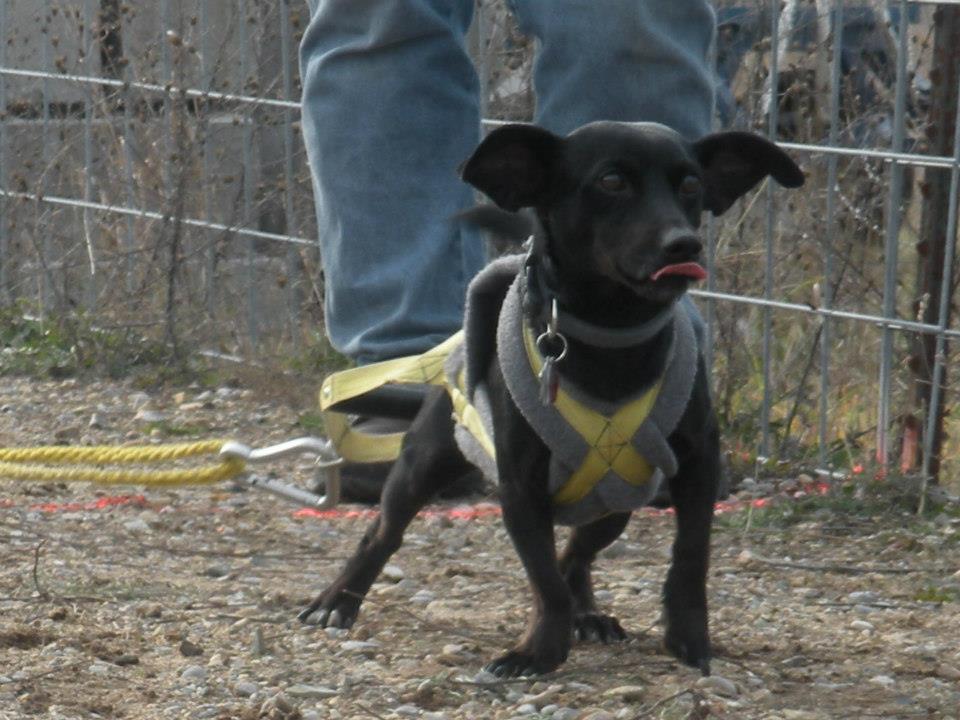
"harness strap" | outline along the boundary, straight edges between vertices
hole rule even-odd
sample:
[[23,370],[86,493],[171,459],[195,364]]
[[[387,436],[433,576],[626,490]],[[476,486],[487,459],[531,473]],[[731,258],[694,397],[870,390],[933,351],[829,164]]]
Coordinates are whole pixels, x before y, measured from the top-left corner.
[[444,385],[444,363],[453,348],[463,341],[463,334],[461,330],[442,343],[420,355],[403,357],[337,372],[327,376],[322,383],[319,396],[327,434],[343,459],[356,463],[389,462],[395,460],[399,454],[404,432],[370,436],[353,429],[348,415],[337,411],[337,405],[389,384],[421,384]]
[[[589,449],[581,465],[554,494],[554,501],[559,504],[571,504],[583,499],[609,471],[613,471],[631,485],[639,486],[648,482],[656,470],[633,446],[632,439],[653,408],[661,387],[662,379],[638,398],[619,409],[610,417],[588,407],[560,388],[557,393],[554,406],[564,419],[587,442]],[[544,362],[537,349],[534,334],[528,323],[524,321],[524,343],[527,356],[534,374],[539,374]]]
[[495,458],[496,453],[493,441],[488,433],[477,409],[468,398],[466,392],[465,367],[459,372],[455,383],[447,383],[447,389],[454,407],[454,413],[458,422],[468,430],[481,447],[491,458]]

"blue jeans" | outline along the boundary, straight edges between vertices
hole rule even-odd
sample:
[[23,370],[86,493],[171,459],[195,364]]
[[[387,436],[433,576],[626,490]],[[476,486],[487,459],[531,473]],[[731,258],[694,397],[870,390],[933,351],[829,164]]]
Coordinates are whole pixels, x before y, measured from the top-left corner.
[[[423,352],[461,327],[466,284],[486,261],[479,234],[450,221],[451,216],[474,203],[473,190],[457,178],[456,170],[480,140],[479,82],[463,45],[475,0],[310,0],[311,18],[300,48],[303,90],[303,133],[312,174],[325,283],[325,310],[328,336],[336,349],[362,363]],[[694,139],[710,130],[714,86],[707,59],[716,21],[707,0],[511,0],[520,28],[538,40],[533,82],[538,100],[535,122],[558,133],[567,133],[585,122],[599,119],[659,121]]]

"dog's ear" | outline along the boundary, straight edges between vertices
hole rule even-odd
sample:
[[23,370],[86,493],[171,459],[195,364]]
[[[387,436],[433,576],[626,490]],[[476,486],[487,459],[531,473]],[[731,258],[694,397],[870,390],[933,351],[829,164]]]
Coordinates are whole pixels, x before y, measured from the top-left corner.
[[803,185],[805,175],[789,156],[773,143],[754,133],[734,131],[708,135],[693,144],[694,152],[704,172],[705,208],[718,215],[726,211],[735,201],[769,174],[785,187],[794,188]]
[[460,168],[460,173],[463,180],[480,190],[502,208],[512,212],[524,207],[532,207],[545,202],[550,196],[557,183],[562,143],[561,138],[537,126],[522,124],[512,124],[499,127],[490,133]]

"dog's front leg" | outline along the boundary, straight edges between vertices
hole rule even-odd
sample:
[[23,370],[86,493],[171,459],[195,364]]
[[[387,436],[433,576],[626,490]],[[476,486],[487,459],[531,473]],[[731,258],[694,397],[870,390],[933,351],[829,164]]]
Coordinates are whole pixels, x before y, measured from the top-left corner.
[[469,466],[455,443],[451,419],[453,408],[449,397],[443,389],[436,388],[429,393],[404,440],[401,453],[390,472],[382,493],[380,514],[369,527],[359,545],[339,575],[298,617],[302,622],[328,627],[348,628],[353,625],[364,597],[391,556],[401,545],[405,530],[421,508],[446,484],[466,471]]
[[710,674],[710,645],[708,631],[706,580],[709,564],[710,536],[720,471],[718,428],[710,406],[709,397],[701,366],[701,373],[686,413],[672,439],[679,461],[679,471],[670,481],[671,496],[676,512],[677,532],[673,547],[672,561],[664,589],[664,604],[667,624],[665,638],[667,649],[680,660],[699,669],[705,676]]
[[600,612],[596,604],[592,587],[591,566],[598,553],[618,538],[629,521],[631,513],[615,513],[601,518],[585,525],[575,527],[571,533],[569,540],[559,559],[559,566],[572,595],[574,614],[574,629],[577,640],[608,642],[625,640],[627,636],[616,617]]
[[555,546],[551,500],[547,490],[547,476],[549,452],[509,400],[504,389],[498,401],[494,399],[495,415],[495,438],[500,486],[500,498],[505,525],[528,576],[534,598],[534,607],[525,635],[512,650],[488,664],[485,669],[500,677],[523,676],[550,672],[564,662],[571,646],[573,615],[570,591],[559,569]]
[[486,669],[496,675],[505,677],[541,674],[554,670],[567,658],[571,643],[573,615],[572,602],[568,588],[558,568],[554,542],[552,515],[548,506],[516,483],[510,482],[501,485],[501,500],[504,522],[528,576],[533,593],[534,607],[526,633],[514,649],[491,662]]

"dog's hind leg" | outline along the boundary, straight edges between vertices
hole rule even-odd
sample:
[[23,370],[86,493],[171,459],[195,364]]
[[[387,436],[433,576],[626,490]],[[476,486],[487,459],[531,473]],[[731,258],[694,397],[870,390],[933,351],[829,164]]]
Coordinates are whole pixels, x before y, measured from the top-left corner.
[[594,599],[591,575],[591,566],[598,553],[618,538],[629,521],[630,513],[617,513],[606,516],[588,524],[574,528],[559,559],[560,570],[571,592],[573,603],[575,637],[579,640],[608,642],[625,640],[627,635],[616,618],[599,612]]
[[381,512],[367,530],[358,547],[339,575],[298,617],[302,622],[328,627],[348,628],[354,623],[364,597],[386,563],[401,545],[404,531],[420,509],[445,486],[463,474],[470,466],[459,451],[453,436],[452,405],[447,392],[439,388],[431,391],[405,437],[401,452],[386,481],[381,497]]

